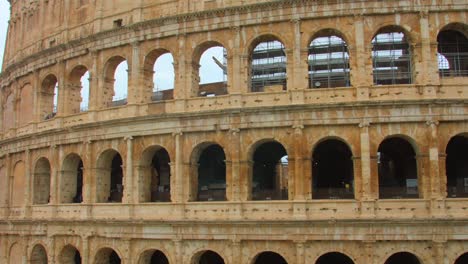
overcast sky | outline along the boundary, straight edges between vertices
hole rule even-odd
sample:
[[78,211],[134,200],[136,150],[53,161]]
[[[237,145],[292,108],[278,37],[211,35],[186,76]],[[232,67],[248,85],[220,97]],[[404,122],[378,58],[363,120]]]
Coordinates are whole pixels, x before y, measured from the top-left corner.
[[9,17],[9,5],[8,1],[4,0],[0,0],[0,71],[2,67],[4,48],[8,23]]

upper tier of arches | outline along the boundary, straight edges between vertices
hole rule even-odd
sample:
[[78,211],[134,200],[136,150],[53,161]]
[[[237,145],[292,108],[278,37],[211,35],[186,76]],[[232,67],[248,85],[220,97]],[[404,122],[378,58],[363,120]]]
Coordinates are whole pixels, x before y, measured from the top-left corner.
[[[334,88],[342,90],[351,87],[355,89],[367,83],[372,87],[403,85],[410,86],[431,83],[432,73],[439,72],[440,78],[468,77],[467,24],[452,22],[441,28],[429,43],[438,43],[437,48],[429,46],[427,51],[422,49],[425,42],[404,26],[385,25],[374,31],[372,37],[360,39],[339,29],[329,28],[320,29],[310,35],[307,42],[296,43],[282,33],[268,32],[253,35],[244,47],[234,48],[232,36],[227,34],[225,39],[181,41],[185,45],[192,44],[193,48],[174,49],[172,40],[161,40],[156,43],[148,42],[97,52],[78,60],[73,59],[37,72],[19,83],[3,87],[2,95],[3,132],[34,122],[40,122],[59,116],[68,116],[83,112],[107,109],[128,104],[138,104],[204,97],[214,97],[224,95],[258,93],[278,93],[303,89],[320,92],[323,88]],[[362,51],[357,47],[361,41]],[[432,48],[435,53],[427,55]],[[420,56],[426,57],[422,63]]]

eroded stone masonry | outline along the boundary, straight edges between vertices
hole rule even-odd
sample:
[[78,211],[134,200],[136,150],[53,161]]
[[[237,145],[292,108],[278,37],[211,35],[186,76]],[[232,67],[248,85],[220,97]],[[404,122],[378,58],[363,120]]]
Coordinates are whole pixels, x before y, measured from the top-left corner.
[[[1,122],[0,133],[0,264],[86,263],[289,264],[468,264],[468,2],[461,0],[382,1],[378,0],[137,0],[11,0],[11,17],[3,67],[0,77]],[[206,60],[215,66],[203,74]]]

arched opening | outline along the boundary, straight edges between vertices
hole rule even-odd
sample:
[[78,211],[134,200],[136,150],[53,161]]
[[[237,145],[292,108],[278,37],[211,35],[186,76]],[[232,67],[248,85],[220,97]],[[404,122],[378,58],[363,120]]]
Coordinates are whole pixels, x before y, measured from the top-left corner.
[[73,246],[69,245],[67,245],[62,251],[59,257],[60,259],[60,263],[63,264],[81,264],[82,262],[81,256],[79,251]]
[[378,149],[377,157],[379,181],[379,198],[383,199],[392,198],[396,199],[401,198],[418,198],[418,181],[416,155],[412,145],[404,139],[397,137],[392,137],[384,140],[380,145]]
[[452,138],[449,142],[446,149],[446,164],[447,186],[447,193],[448,197],[468,197],[468,138],[465,136],[459,135]]
[[141,162],[141,187],[140,202],[171,202],[170,189],[171,172],[170,161],[170,157],[166,149],[158,146],[153,146],[146,150],[143,154]]
[[67,103],[68,111],[66,112],[73,114],[83,112],[88,110],[89,100],[90,75],[88,70],[85,66],[81,65],[73,69],[70,75],[70,81],[67,93],[68,93]]
[[30,85],[29,83],[24,85],[21,89],[20,97],[19,118],[18,116],[19,124],[21,125],[25,125],[32,121],[33,121],[33,110],[34,105],[33,102],[34,97],[33,90],[31,84]]
[[287,59],[284,45],[275,36],[267,35],[269,36],[264,36],[258,39],[254,44],[250,54],[250,92],[276,92],[286,90],[287,86],[286,85],[287,73],[286,69],[287,63]]
[[468,253],[464,253],[464,254],[457,258],[457,259],[454,264],[464,264],[468,263]]
[[451,29],[444,29],[439,33],[437,38],[438,44],[439,72],[440,77],[447,77],[468,76],[468,38],[464,34],[457,30]]
[[57,77],[51,74],[46,77],[43,81],[41,87],[40,100],[39,105],[40,103],[40,114],[43,120],[47,120],[52,118],[56,115],[57,111],[58,97],[58,82]]
[[99,250],[95,257],[95,261],[94,264],[121,264],[121,260],[119,255],[112,249],[110,248],[104,248],[100,250]]
[[287,153],[283,145],[275,141],[270,141],[262,144],[257,147],[253,155],[252,184],[252,200],[288,200],[288,158]]
[[267,252],[263,252],[258,255],[255,259],[254,264],[287,264],[287,261],[279,254],[274,252],[268,251]]
[[4,94],[4,98],[6,98],[4,102],[3,115],[3,119],[2,128],[5,133],[7,133],[9,129],[14,128],[15,124],[15,115],[14,117],[15,109],[15,97],[13,93]]
[[14,171],[13,185],[12,194],[12,206],[15,207],[23,206],[25,202],[25,192],[26,192],[25,188],[26,184],[25,170],[24,161],[20,161],[15,164]]
[[168,100],[173,99],[174,87],[175,78],[174,61],[172,54],[167,52],[158,56],[153,65],[153,80],[152,101],[157,101]]
[[97,176],[101,180],[98,180],[97,188],[97,202],[115,202],[119,203],[122,202],[123,192],[123,178],[122,159],[120,154],[114,150],[108,150],[102,153],[98,161]]
[[324,31],[311,41],[309,48],[308,62],[309,64],[309,88],[322,88],[345,87],[350,86],[350,72],[348,48],[346,42],[340,37],[328,31]]
[[124,57],[117,56],[111,58],[107,63],[105,72],[104,81],[104,92],[102,96],[104,96],[103,101],[103,107],[108,107],[125,105],[127,103],[128,81],[128,64]]
[[217,144],[211,144],[207,146],[203,146],[197,162],[198,166],[197,171],[197,201],[226,201],[226,157],[223,148]]
[[23,263],[23,253],[21,247],[19,243],[16,243],[11,246],[9,254],[9,264],[14,264]]
[[318,258],[315,264],[354,264],[353,260],[344,254],[337,252],[330,252],[332,253],[327,253]]
[[403,30],[397,27],[390,26],[379,30],[372,40],[372,51],[373,73],[374,85],[381,85],[410,84],[412,83],[412,64],[411,51],[409,46],[407,37],[403,31]]
[[60,201],[60,203],[81,203],[83,200],[82,192],[83,184],[83,163],[81,157],[76,154],[69,154],[64,160],[61,175]]
[[36,163],[33,176],[34,185],[33,186],[33,204],[48,204],[50,197],[50,187],[51,173],[51,169],[49,161],[45,158],[40,158]]
[[225,263],[223,258],[220,255],[213,251],[207,250],[209,251],[206,251],[202,254],[201,255],[198,262],[195,263],[199,264],[223,264]]
[[350,199],[354,198],[354,185],[352,152],[344,142],[334,139],[329,139],[319,143],[313,151],[312,160],[312,199]]
[[389,257],[384,264],[403,264],[401,263],[408,264],[420,264],[420,262],[416,256],[410,253],[406,252],[398,252],[400,253],[396,253]]
[[48,262],[47,254],[45,248],[41,245],[35,245],[31,253],[30,262],[28,263],[35,264],[47,264]]
[[138,264],[169,264],[169,261],[165,254],[161,251],[157,250],[150,250],[145,252],[144,252],[140,258],[140,262],[139,260]]
[[199,67],[198,71],[199,81],[199,85],[198,96],[205,97],[210,97],[214,96],[227,94],[227,52],[225,48],[219,44],[211,42],[201,46],[199,51],[204,50],[199,59]]

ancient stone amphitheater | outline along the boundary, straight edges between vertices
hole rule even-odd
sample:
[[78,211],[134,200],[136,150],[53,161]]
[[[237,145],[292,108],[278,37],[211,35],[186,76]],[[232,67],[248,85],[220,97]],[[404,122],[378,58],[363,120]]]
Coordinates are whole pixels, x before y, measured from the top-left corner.
[[[468,264],[468,2],[464,0],[255,0],[10,0],[11,16],[3,68],[0,78],[1,98],[0,161],[0,264],[82,263],[293,264]],[[221,72],[221,79],[206,82],[201,71],[202,57],[215,48],[222,51],[214,69]],[[117,68],[127,63],[123,91],[118,84]],[[157,73],[173,82],[169,87],[155,86]],[[164,67],[159,67],[158,60],[164,56],[173,59]]]

